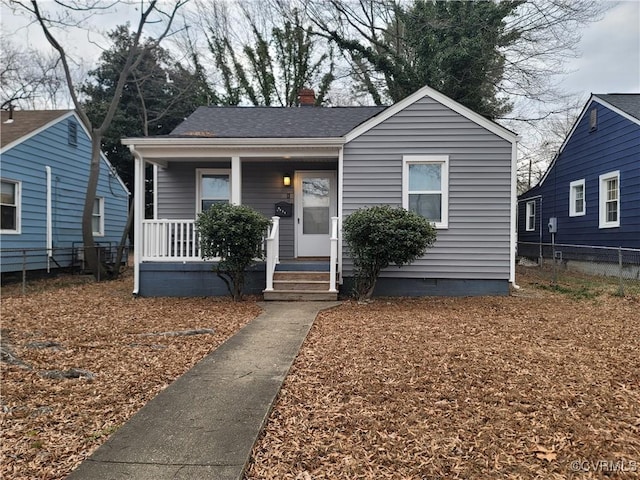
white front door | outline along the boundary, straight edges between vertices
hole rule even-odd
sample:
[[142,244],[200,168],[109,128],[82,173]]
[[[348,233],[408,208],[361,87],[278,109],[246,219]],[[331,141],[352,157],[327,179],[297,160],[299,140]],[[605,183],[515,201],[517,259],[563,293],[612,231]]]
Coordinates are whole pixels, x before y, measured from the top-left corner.
[[336,171],[296,171],[295,176],[295,213],[296,235],[296,257],[328,257],[330,253],[330,239],[331,217],[337,214]]

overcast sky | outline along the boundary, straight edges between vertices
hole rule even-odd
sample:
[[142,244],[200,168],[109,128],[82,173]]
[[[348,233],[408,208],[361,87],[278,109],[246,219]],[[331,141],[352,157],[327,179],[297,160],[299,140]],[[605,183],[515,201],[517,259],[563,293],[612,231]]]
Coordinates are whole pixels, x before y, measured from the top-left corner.
[[575,72],[568,74],[562,85],[566,90],[586,95],[593,93],[640,93],[640,0],[621,2],[608,11],[605,17],[600,21],[589,26],[584,30],[579,48],[583,56],[569,63],[569,68]]
[[[573,72],[566,76],[561,85],[568,93],[578,93],[585,101],[590,93],[640,93],[640,0],[628,0],[614,3],[603,19],[590,25],[584,30],[579,48],[581,57],[568,63],[568,69]],[[26,22],[25,18],[14,18],[9,10],[2,5],[2,33],[16,33],[8,37],[15,43],[27,43],[33,46],[47,45],[43,35],[37,24],[25,29]],[[94,61],[101,51],[88,40],[100,40],[98,35],[83,32],[74,34],[72,43],[76,52]],[[105,32],[111,29],[127,17],[122,6],[117,15],[107,15],[99,18]],[[95,17],[92,22],[99,20]]]

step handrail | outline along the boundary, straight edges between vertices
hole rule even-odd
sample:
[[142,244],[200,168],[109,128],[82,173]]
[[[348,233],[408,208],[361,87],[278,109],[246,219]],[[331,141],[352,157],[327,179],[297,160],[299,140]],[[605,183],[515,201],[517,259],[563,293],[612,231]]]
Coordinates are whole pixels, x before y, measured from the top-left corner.
[[279,223],[280,217],[276,216],[272,216],[272,224],[270,228],[269,233],[266,239],[266,286],[265,291],[273,291],[273,279],[276,266],[279,262]]
[[331,226],[330,249],[330,277],[329,290],[327,290],[331,293],[336,293],[337,291],[336,287],[337,273],[338,239],[338,231],[339,217],[331,217]]

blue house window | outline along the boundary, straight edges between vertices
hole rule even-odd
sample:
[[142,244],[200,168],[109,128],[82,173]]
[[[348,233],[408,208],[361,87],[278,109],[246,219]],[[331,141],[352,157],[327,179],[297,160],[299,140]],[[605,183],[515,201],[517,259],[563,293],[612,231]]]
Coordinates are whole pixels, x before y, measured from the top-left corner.
[[526,231],[535,231],[535,225],[536,209],[535,200],[526,203]]
[[20,233],[20,183],[2,179],[0,185],[0,231],[3,233]]
[[77,124],[74,120],[70,119],[68,122],[68,141],[69,145],[76,146],[77,146]]
[[620,226],[620,171],[613,171],[599,176],[600,185],[599,200],[599,228],[611,228]]
[[93,234],[97,236],[104,236],[104,197],[95,197],[92,215],[92,226]]
[[569,197],[570,195],[569,205],[569,217],[581,216],[585,215],[586,211],[585,198],[585,180],[581,179],[570,183],[570,190]]

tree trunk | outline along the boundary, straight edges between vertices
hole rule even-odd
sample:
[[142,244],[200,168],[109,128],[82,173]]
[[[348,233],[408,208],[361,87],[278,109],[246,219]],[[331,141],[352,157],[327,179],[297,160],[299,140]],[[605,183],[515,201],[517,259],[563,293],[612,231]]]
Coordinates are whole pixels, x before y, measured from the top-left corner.
[[93,211],[100,171],[101,139],[101,135],[97,134],[94,129],[92,133],[92,152],[83,213],[82,222],[82,228],[84,251],[84,258],[87,266],[98,281],[104,279],[106,272],[100,260],[94,240],[93,231]]
[[133,222],[135,200],[133,198],[130,203],[126,224],[117,250],[113,274],[117,276],[120,272],[120,267],[122,260],[123,255],[129,233]]

